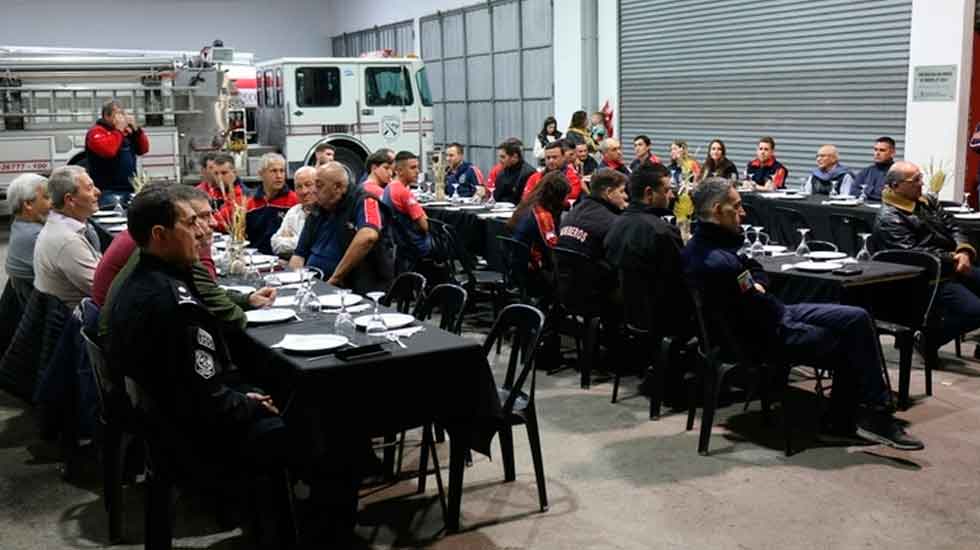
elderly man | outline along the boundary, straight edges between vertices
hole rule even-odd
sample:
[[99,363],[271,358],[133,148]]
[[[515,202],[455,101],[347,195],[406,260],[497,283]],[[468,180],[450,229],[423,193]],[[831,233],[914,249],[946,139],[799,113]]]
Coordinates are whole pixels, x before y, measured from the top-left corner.
[[432,249],[432,242],[426,213],[410,191],[409,185],[416,180],[419,172],[418,158],[412,152],[402,151],[395,156],[395,170],[396,178],[385,187],[382,202],[391,210],[393,221],[392,225],[394,241],[396,246],[396,274],[415,270],[416,263],[428,256]]
[[66,166],[53,171],[48,182],[48,191],[51,197],[53,208],[38,236],[34,252],[35,288],[58,298],[70,309],[74,308],[81,300],[91,294],[94,272],[101,256],[101,246],[93,228],[88,222],[90,216],[99,210],[100,192],[84,169],[78,166]]
[[51,200],[47,188],[47,179],[37,174],[26,173],[18,176],[10,183],[7,192],[7,201],[14,218],[11,227],[5,269],[22,309],[26,305],[34,286],[34,252],[36,242],[51,208]]
[[835,195],[851,195],[854,178],[850,170],[839,163],[838,149],[833,145],[823,145],[818,150],[816,157],[817,166],[805,182],[803,191],[808,194]]
[[318,268],[328,275],[330,284],[354,289],[358,293],[385,290],[393,278],[393,256],[391,244],[385,230],[383,207],[379,200],[362,189],[350,185],[345,167],[335,161],[317,168],[315,186],[318,203],[307,220],[289,264],[294,269],[306,265]]
[[852,187],[852,195],[857,196],[864,196],[866,200],[881,201],[884,188],[884,181],[885,175],[890,169],[894,163],[896,143],[891,137],[884,136],[877,139],[873,147],[873,164],[863,169],[857,176]]
[[279,228],[270,240],[272,250],[275,254],[291,256],[294,251],[308,215],[316,205],[315,183],[316,175],[316,169],[310,166],[305,166],[298,169],[294,175],[294,181],[295,193],[299,203],[291,207],[286,213]]
[[926,251],[941,259],[944,279],[940,287],[943,326],[940,344],[950,341],[959,335],[980,328],[980,269],[976,268],[977,251],[961,231],[952,215],[945,211],[938,199],[922,195],[923,176],[919,167],[910,162],[898,161],[885,174],[882,205],[874,224],[872,239],[875,250],[901,249]]
[[598,168],[606,168],[614,170],[628,176],[631,170],[624,164],[621,146],[619,141],[613,138],[608,138],[599,143],[599,148],[602,158]]
[[143,129],[137,126],[134,116],[126,113],[120,101],[112,100],[103,104],[100,118],[88,132],[85,141],[86,162],[93,180],[102,192],[101,205],[113,205],[117,199],[123,203],[128,202],[133,190],[130,179],[137,173],[137,157],[146,154],[149,150],[149,140]]
[[380,150],[371,154],[367,159],[365,163],[366,167],[366,177],[361,186],[369,193],[379,199],[381,199],[384,193],[384,189],[390,182],[394,176],[393,167],[393,156],[389,155],[387,150]]
[[210,180],[204,184],[199,184],[198,188],[207,193],[216,212],[217,230],[223,232],[227,231],[227,227],[232,218],[235,204],[245,205],[246,200],[243,192],[242,181],[238,176],[233,157],[227,154],[216,154],[213,159]]
[[922,443],[904,431],[902,425],[891,416],[888,406],[888,389],[883,379],[877,338],[872,319],[865,310],[851,306],[824,304],[799,304],[787,305],[768,291],[768,279],[760,263],[737,254],[743,241],[740,226],[745,215],[739,193],[728,180],[707,177],[694,192],[694,205],[700,222],[682,254],[687,280],[701,292],[711,329],[728,330],[731,337],[727,349],[736,341],[744,356],[753,361],[766,361],[778,366],[800,363],[828,368],[834,371],[832,415],[826,428],[836,435],[850,436],[855,434],[865,439],[904,450],[923,449]]
[[756,158],[749,162],[746,168],[746,174],[750,185],[753,189],[761,191],[770,191],[783,188],[788,176],[788,171],[775,157],[775,143],[773,138],[766,136],[759,139]]
[[633,141],[635,157],[629,166],[630,172],[636,170],[640,164],[646,161],[656,164],[662,163],[652,151],[652,141],[647,135],[639,135]]
[[477,193],[479,189],[483,187],[483,177],[477,166],[463,159],[463,146],[458,143],[450,143],[446,149],[446,181],[447,189],[455,189],[455,194],[460,197],[471,197]]
[[566,197],[566,201],[569,206],[577,200],[582,191],[581,180],[573,165],[566,164],[566,158],[563,147],[564,140],[559,140],[545,145],[545,171],[533,173],[525,185],[522,198],[526,199],[537,186],[544,176],[549,172],[558,171],[563,172],[569,185],[569,192]]
[[267,153],[261,157],[259,171],[262,182],[256,193],[246,202],[246,235],[252,246],[263,254],[272,254],[271,238],[278,230],[287,211],[299,202],[297,195],[286,186],[286,162],[284,157],[277,153]]
[[522,143],[518,139],[511,138],[499,144],[497,150],[500,169],[491,175],[494,200],[498,202],[509,202],[516,205],[521,201],[528,180],[533,174],[537,173],[535,169],[523,159]]

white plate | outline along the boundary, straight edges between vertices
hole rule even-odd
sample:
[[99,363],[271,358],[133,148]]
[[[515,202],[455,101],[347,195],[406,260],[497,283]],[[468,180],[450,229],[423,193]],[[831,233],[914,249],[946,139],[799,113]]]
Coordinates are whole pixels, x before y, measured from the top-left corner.
[[962,206],[947,206],[943,208],[946,212],[959,213],[969,213],[973,210],[969,208],[965,208]]
[[102,217],[108,217],[119,216],[114,210],[101,210],[94,213],[93,216],[101,218]]
[[113,215],[113,216],[102,217],[98,219],[98,222],[104,225],[112,224],[127,223],[127,218],[125,217]]
[[787,247],[782,245],[765,245],[764,250],[766,253],[773,254],[784,252],[787,250]]
[[819,261],[836,260],[847,258],[847,254],[842,252],[828,251],[813,251],[808,256],[810,259]]
[[307,335],[291,334],[286,334],[282,341],[272,346],[281,348],[287,351],[306,353],[326,351],[338,348],[346,345],[350,342],[346,336],[331,334],[311,334]]
[[843,264],[835,262],[826,262],[809,261],[805,262],[802,262],[795,265],[795,269],[798,269],[802,271],[813,272],[830,272],[843,267]]
[[246,258],[252,257],[251,258],[254,264],[259,265],[265,264],[274,263],[278,260],[277,256],[261,254],[253,254],[250,256],[246,256]]
[[[216,248],[222,249],[226,248],[229,241],[227,240],[219,241],[215,240],[217,241],[214,244]],[[247,240],[243,240],[245,241],[242,241],[244,247],[251,243]]]
[[423,206],[441,207],[446,206],[452,206],[452,203],[449,201],[430,201],[432,202],[423,203]]
[[220,285],[220,287],[226,290],[235,291],[246,294],[248,294],[256,291],[255,287],[244,285]]
[[877,209],[881,208],[881,204],[879,203],[866,203],[865,206],[871,208]]
[[[406,326],[412,323],[416,320],[412,315],[399,313],[383,313],[379,315],[388,329],[394,329]],[[366,327],[373,314],[360,316],[354,319],[355,325],[363,328]]]
[[106,228],[106,232],[107,231],[111,233],[120,233],[128,228],[127,227],[126,225],[113,225],[115,226],[110,226]]
[[[293,284],[301,282],[301,274],[298,272],[287,272],[275,273],[276,276],[282,284]],[[310,278],[316,276],[311,272],[306,274],[306,280],[309,280]]]
[[961,214],[954,214],[954,218],[964,220],[980,220],[980,212],[975,213]]
[[478,217],[482,219],[499,219],[503,220],[508,219],[512,216],[512,212],[490,212],[492,213],[478,214]]
[[[320,297],[320,302],[322,306],[330,308],[341,308],[341,294],[331,294]],[[344,304],[350,306],[358,303],[364,300],[362,296],[355,294],[348,294],[344,299]]]
[[517,206],[512,203],[508,202],[496,202],[493,208],[495,210],[512,210]]
[[479,205],[463,205],[459,206],[460,211],[461,210],[485,210],[486,206],[477,204]]
[[848,200],[844,199],[842,200],[830,200],[826,202],[827,205],[840,206],[857,206],[861,203],[857,200]]
[[285,321],[296,318],[296,314],[292,309],[276,308],[270,308],[266,309],[258,309],[245,312],[248,322],[252,324],[256,324],[273,323]]

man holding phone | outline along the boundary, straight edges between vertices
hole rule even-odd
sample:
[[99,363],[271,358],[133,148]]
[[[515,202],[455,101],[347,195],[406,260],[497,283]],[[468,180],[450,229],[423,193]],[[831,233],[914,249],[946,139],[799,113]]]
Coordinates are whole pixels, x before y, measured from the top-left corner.
[[137,157],[146,154],[149,150],[149,140],[142,128],[138,126],[133,115],[126,112],[122,104],[114,98],[103,105],[100,117],[86,135],[86,160],[88,172],[101,192],[100,206],[113,205],[117,200],[128,204],[133,192],[131,179],[137,172]]

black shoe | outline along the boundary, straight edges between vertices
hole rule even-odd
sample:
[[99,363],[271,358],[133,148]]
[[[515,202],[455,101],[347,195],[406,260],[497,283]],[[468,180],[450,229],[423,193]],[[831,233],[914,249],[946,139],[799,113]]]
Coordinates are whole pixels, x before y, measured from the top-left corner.
[[817,440],[823,443],[831,445],[854,445],[865,444],[868,442],[856,433],[856,427],[853,422],[833,421],[829,419],[822,419],[819,428],[817,435]]
[[903,426],[891,416],[880,412],[867,412],[858,420],[856,434],[869,441],[885,445],[901,450],[924,450],[924,445],[921,441],[905,432]]

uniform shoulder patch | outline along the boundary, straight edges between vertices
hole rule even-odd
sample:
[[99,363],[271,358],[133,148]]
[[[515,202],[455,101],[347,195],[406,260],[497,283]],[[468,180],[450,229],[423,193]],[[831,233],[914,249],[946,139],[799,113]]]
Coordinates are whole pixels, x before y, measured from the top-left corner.
[[203,379],[209,379],[213,377],[216,371],[214,363],[214,358],[212,354],[203,350],[195,350],[195,370]]
[[178,305],[190,304],[197,305],[201,305],[197,298],[193,294],[187,283],[176,279],[170,279],[171,287],[175,298]]
[[197,330],[197,342],[200,346],[211,350],[212,351],[216,351],[214,340],[213,336],[208,332],[203,329],[199,328]]

